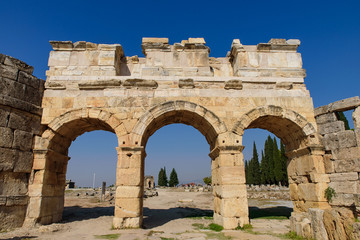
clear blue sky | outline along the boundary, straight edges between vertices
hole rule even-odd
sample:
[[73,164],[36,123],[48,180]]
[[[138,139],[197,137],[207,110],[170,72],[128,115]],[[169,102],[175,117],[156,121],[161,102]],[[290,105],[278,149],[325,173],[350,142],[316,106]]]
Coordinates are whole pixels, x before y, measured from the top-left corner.
[[[76,41],[83,40],[98,43],[121,43],[127,56],[136,55],[142,56],[141,49],[141,37],[168,37],[171,43],[178,42],[189,37],[204,37],[211,50],[210,55],[216,57],[225,56],[230,49],[232,39],[239,38],[243,44],[250,45],[268,41],[272,38],[299,38],[302,43],[299,49],[303,56],[304,67],[307,71],[305,82],[313,98],[315,107],[348,97],[360,95],[360,72],[359,61],[360,51],[358,45],[360,41],[360,1],[355,1],[176,1],[35,1],[2,1],[0,8],[0,52],[20,59],[35,67],[34,75],[44,79],[50,47],[49,40],[67,40]],[[169,173],[172,167],[179,169],[178,173],[183,180],[200,179],[210,172],[210,161],[207,156],[209,148],[201,134],[189,127],[171,125],[161,129],[150,138],[147,148],[146,174],[157,175],[158,169],[165,165]],[[69,177],[81,185],[92,185],[92,172],[97,171],[98,186],[102,178],[110,183],[115,177],[116,155],[115,151],[116,139],[111,133],[93,132],[79,137],[70,148],[71,159],[68,170]],[[258,132],[245,133],[244,141],[246,158],[250,158],[252,141],[256,140],[259,149],[263,144]],[[89,172],[80,171],[79,165],[88,165]],[[169,148],[164,151],[162,144],[168,144]],[[90,149],[92,137],[95,146]],[[89,154],[94,147],[97,152]],[[194,170],[194,175],[186,176]]]

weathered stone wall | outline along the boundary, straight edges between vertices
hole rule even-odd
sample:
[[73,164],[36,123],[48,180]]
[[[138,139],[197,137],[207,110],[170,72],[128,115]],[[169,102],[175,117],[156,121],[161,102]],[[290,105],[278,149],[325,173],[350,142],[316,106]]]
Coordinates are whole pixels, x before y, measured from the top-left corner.
[[[335,194],[329,202],[331,209],[309,209],[307,213],[302,213],[293,218],[292,230],[296,231],[300,235],[317,239],[360,239],[358,232],[359,228],[359,223],[354,222],[356,217],[359,217],[360,211],[360,101],[359,97],[352,97],[323,106],[315,109],[315,117],[325,150],[324,161],[325,171],[329,178],[329,187],[335,190]],[[345,130],[344,122],[339,119],[338,113],[349,110],[354,110],[353,115],[354,129],[350,130]]]
[[0,54],[0,157],[0,230],[10,228],[22,226],[25,216],[29,198],[28,195],[28,184],[33,163],[33,140],[35,135],[40,135],[41,131],[41,102],[44,89],[44,81],[33,76],[33,67],[30,66],[23,62],[8,56]]

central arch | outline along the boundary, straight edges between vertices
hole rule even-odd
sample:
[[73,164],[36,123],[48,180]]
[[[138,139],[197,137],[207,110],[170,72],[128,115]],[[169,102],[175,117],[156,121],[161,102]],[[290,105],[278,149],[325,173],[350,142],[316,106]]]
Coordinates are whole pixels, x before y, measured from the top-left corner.
[[[121,137],[120,145],[118,149],[119,159],[117,172],[122,174],[117,176],[117,197],[115,205],[115,215],[113,223],[114,227],[118,228],[131,227],[141,227],[142,221],[144,162],[146,154],[144,149],[150,136],[163,126],[175,123],[181,123],[192,126],[201,132],[205,137],[210,147],[210,156],[212,160],[211,164],[214,190],[214,217],[215,221],[227,228],[233,228],[248,222],[247,215],[247,210],[242,209],[242,204],[238,205],[239,201],[245,202],[247,209],[246,189],[244,182],[244,166],[241,158],[237,157],[241,154],[241,146],[232,147],[224,146],[224,144],[234,140],[239,146],[240,142],[239,138],[235,140],[233,133],[229,133],[225,124],[211,111],[195,103],[184,101],[170,101],[155,106],[146,112],[138,121],[130,134]],[[231,191],[231,185],[234,185]],[[239,185],[242,189],[237,188]]]

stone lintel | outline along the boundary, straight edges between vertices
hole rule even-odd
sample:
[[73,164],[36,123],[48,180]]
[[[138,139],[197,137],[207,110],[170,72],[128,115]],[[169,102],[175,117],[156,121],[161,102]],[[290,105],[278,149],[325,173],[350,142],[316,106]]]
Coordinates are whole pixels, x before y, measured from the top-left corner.
[[157,38],[149,37],[146,37],[142,38],[142,43],[160,43],[167,44],[169,43],[169,39],[167,38]]
[[59,82],[53,81],[46,81],[45,84],[45,88],[47,89],[62,90],[66,89],[66,88],[65,84]]
[[359,96],[356,96],[354,97],[343,99],[339,101],[334,102],[327,105],[321,106],[314,109],[315,117],[321,115],[332,112],[340,112],[349,110],[357,108],[359,105],[360,107],[360,101]]
[[128,152],[143,152],[141,151],[145,152],[145,150],[143,146],[119,146],[121,147],[116,147],[117,151]]

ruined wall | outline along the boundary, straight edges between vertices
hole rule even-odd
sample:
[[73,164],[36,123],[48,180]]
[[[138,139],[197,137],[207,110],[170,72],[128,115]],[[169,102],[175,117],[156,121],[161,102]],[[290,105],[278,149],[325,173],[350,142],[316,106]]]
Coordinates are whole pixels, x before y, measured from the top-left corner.
[[10,228],[22,226],[25,216],[28,203],[28,184],[33,162],[33,152],[32,150],[34,135],[40,135],[41,129],[40,120],[41,122],[41,101],[44,88],[44,81],[33,76],[33,67],[30,66],[23,62],[8,56],[0,54],[0,157],[0,230]]
[[[297,219],[293,219],[292,230],[305,237],[312,237],[316,239],[360,239],[359,228],[360,230],[360,222],[354,222],[356,217],[359,218],[360,210],[360,109],[360,101],[359,97],[352,97],[323,106],[315,109],[315,117],[325,150],[324,160],[325,164],[325,171],[329,177],[329,187],[335,190],[335,194],[329,202],[332,209],[309,209],[307,213],[303,213],[297,216]],[[350,130],[345,130],[344,122],[339,119],[338,113],[348,110],[353,110],[354,129]]]

